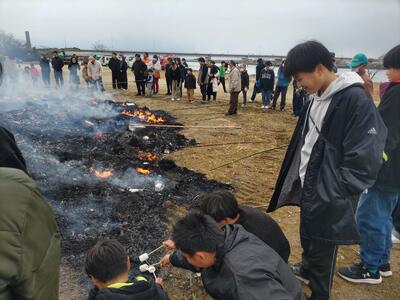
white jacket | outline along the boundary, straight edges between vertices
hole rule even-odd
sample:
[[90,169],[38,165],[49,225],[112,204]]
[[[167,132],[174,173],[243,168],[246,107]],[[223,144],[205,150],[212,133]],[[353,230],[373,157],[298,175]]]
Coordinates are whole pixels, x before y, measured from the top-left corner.
[[229,76],[230,86],[230,92],[240,92],[241,90],[241,74],[239,69],[235,66],[230,72],[228,76]]
[[94,80],[99,80],[102,76],[102,67],[100,63],[96,60],[95,59],[94,64],[90,62],[88,64],[88,76],[92,78]]

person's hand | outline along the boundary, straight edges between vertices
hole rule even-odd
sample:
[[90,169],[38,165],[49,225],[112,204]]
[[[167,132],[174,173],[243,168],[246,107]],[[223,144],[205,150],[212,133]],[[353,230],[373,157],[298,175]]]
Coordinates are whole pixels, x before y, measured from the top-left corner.
[[163,246],[168,250],[172,250],[176,249],[175,244],[172,240],[168,239],[170,240],[167,240],[163,242]]
[[168,267],[169,271],[170,270],[174,267],[173,266],[170,261],[170,254],[165,255],[162,259],[161,258],[160,265],[164,267]]
[[248,90],[247,86],[246,88],[245,86],[244,91],[247,92]]
[[158,284],[163,287],[163,279],[161,277],[157,277],[155,281],[156,283],[157,284]]

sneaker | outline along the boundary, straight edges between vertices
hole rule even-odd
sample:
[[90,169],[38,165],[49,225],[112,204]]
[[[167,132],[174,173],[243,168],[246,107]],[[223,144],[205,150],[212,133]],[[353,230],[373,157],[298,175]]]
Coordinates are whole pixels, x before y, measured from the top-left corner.
[[392,231],[392,243],[395,244],[399,244],[400,242],[400,236],[394,228]]
[[261,105],[262,110],[264,108],[266,107],[263,105]]
[[300,281],[307,285],[309,285],[310,280],[309,279],[307,275],[305,273],[302,267],[302,264],[300,263],[296,264],[291,264],[289,265],[296,278]]
[[378,284],[382,282],[382,278],[380,274],[380,272],[373,273],[371,272],[367,269],[362,266],[362,264],[355,264],[354,266],[348,267],[340,268],[338,272],[338,275],[344,279],[350,282],[355,283],[359,283]]
[[242,104],[241,107],[246,107],[246,104]]
[[286,110],[283,108],[281,108],[280,111],[283,112]]
[[181,99],[179,98],[175,99],[178,101]]
[[175,101],[175,98],[170,99],[173,101]]
[[266,109],[270,109],[269,108],[268,104],[267,106],[265,106]]
[[380,274],[381,276],[387,278],[385,277],[389,277],[393,275],[393,272],[392,274],[390,263],[387,263],[379,267]]

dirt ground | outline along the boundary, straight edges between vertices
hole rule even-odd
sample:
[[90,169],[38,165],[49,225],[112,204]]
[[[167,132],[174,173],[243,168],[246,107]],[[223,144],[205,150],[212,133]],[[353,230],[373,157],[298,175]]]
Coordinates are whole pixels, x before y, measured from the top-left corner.
[[[182,132],[186,137],[195,139],[201,144],[169,154],[168,157],[172,159],[179,165],[207,175],[208,178],[231,184],[234,188],[236,197],[241,203],[264,210],[269,203],[284,155],[297,120],[292,114],[292,88],[288,92],[286,112],[260,109],[260,93],[254,103],[248,103],[247,107],[240,108],[237,116],[225,116],[229,100],[229,94],[224,94],[221,86],[216,101],[209,104],[200,104],[199,99],[201,95],[198,88],[195,92],[196,103],[189,104],[185,96],[179,101],[172,102],[166,94],[165,80],[161,78],[160,83],[160,93],[151,99],[136,96],[136,86],[130,81],[128,91],[113,91],[114,98],[148,106],[152,110],[158,109],[167,111],[180,122],[188,126],[237,126],[241,128],[218,129],[186,128]],[[382,284],[376,286],[350,284],[335,275],[332,299],[400,299],[400,246],[394,244],[391,261],[394,274],[391,278],[384,279]],[[171,299],[211,299],[202,291],[200,279],[187,272],[174,272],[168,277],[165,284]],[[299,210],[295,207],[283,207],[271,215],[281,226],[291,244],[292,252],[290,262],[299,262],[301,257],[301,248],[299,238]],[[77,274],[64,265],[62,268],[61,299],[81,299],[82,293],[76,280]],[[348,246],[339,248],[337,263],[337,267],[346,266],[358,261],[359,246]],[[112,92],[110,71],[105,70],[104,79],[106,90]],[[251,154],[255,155],[230,164],[229,163]],[[375,100],[378,100],[378,86],[375,85]],[[259,154],[255,153],[268,149],[272,150]],[[132,81],[132,74],[127,75]],[[252,92],[253,78],[250,85]],[[304,291],[309,292],[304,285]]]

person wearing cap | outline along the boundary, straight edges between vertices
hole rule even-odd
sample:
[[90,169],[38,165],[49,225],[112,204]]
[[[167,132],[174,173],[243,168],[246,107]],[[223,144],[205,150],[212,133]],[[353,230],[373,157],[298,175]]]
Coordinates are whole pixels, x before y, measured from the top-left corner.
[[112,85],[113,89],[116,89],[117,87],[117,83],[120,71],[120,61],[117,57],[117,53],[115,52],[113,52],[108,64],[108,66],[110,69],[112,73]]
[[64,65],[63,59],[59,56],[57,51],[54,51],[54,56],[51,62],[53,68],[55,80],[57,87],[61,87],[63,84],[63,73],[62,69]]
[[104,92],[105,91],[102,80],[102,67],[100,62],[96,60],[95,56],[90,56],[88,60],[89,60],[88,67],[88,74],[89,78],[90,86],[102,92]]
[[364,83],[364,87],[371,96],[372,98],[373,96],[373,83],[372,81],[366,72],[366,68],[368,64],[368,59],[366,55],[362,53],[357,53],[359,54],[356,54],[348,65],[363,79]]
[[202,95],[202,99],[201,103],[206,103],[207,88],[208,78],[208,67],[205,62],[205,59],[202,57],[201,56],[198,60],[198,61],[200,65],[198,77],[197,82],[200,87],[200,90]]
[[230,88],[229,86],[230,94],[230,106],[228,111],[225,115],[229,116],[231,115],[235,115],[237,114],[238,102],[238,96],[241,91],[242,88],[241,83],[241,75],[240,71],[236,65],[235,61],[231,60],[230,65],[231,69],[229,74],[229,78]]

